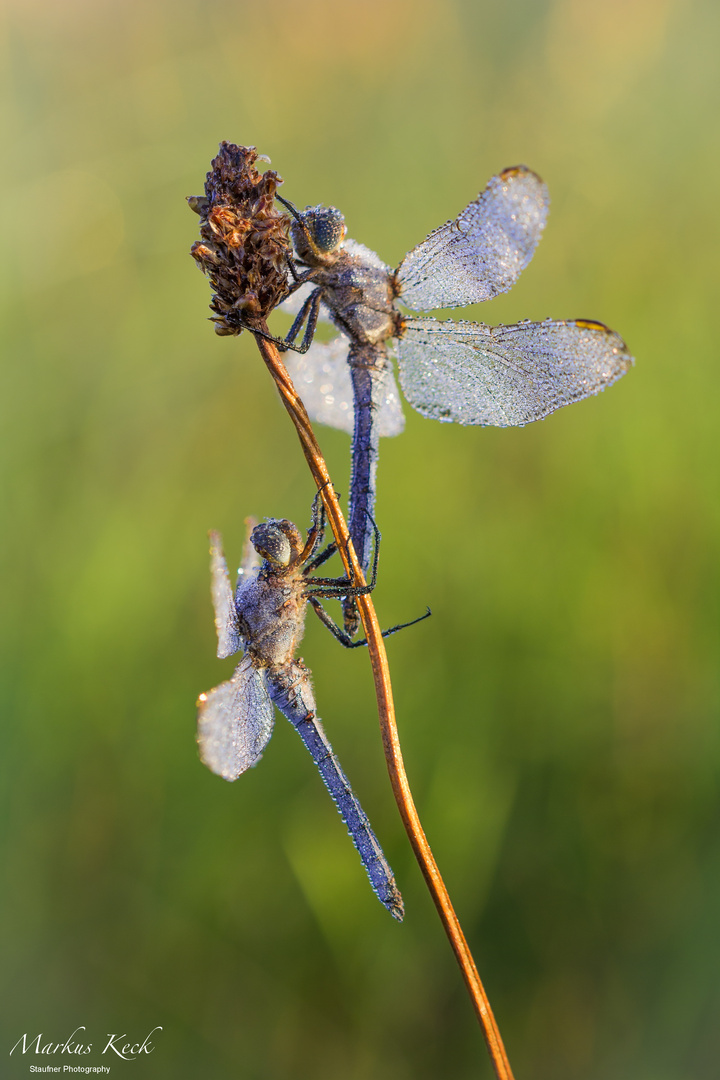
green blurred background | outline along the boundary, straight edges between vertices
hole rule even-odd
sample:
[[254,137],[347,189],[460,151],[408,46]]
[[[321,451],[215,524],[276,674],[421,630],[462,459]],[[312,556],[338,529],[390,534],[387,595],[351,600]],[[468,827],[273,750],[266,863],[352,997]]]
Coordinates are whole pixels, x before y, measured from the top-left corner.
[[[384,769],[367,657],[343,651],[313,619],[303,647],[330,736],[378,832],[405,896],[407,920],[399,927],[374,899],[343,828],[300,742],[281,717],[261,765],[231,787],[200,766],[194,744],[194,699],[233,670],[215,658],[205,532],[220,527],[231,564],[239,561],[246,514],[287,516],[307,526],[313,489],[293,433],[251,339],[217,339],[208,321],[209,288],[187,254],[198,228],[183,199],[199,192],[220,139],[257,145],[286,180],[282,193],[300,205],[326,201],[344,209],[351,233],[390,263],[466,204],[500,168],[523,162],[544,176],[553,198],[549,226],[534,261],[509,295],[463,314],[494,323],[549,316],[598,318],[622,332],[638,366],[611,391],[522,430],[463,429],[422,420],[407,407],[407,433],[382,445],[378,517],[384,539],[376,604],[385,626],[433,607],[433,619],[389,642],[401,735],[419,810],[490,994],[518,1080],[715,1080],[720,1069],[720,819],[718,712],[718,412],[717,211],[720,8],[710,0],[415,0],[202,3],[197,0],[11,0],[3,6],[3,410],[2,921],[2,1076],[27,1076],[30,1060],[7,1053],[23,1032],[60,1043],[80,1024],[97,1052],[116,1031],[138,1041],[159,1024],[153,1056],[124,1066],[96,1053],[83,1060],[131,1077],[263,1080],[461,1080],[492,1075],[468,999],[399,822]],[[317,430],[339,490],[347,491],[348,437]]]

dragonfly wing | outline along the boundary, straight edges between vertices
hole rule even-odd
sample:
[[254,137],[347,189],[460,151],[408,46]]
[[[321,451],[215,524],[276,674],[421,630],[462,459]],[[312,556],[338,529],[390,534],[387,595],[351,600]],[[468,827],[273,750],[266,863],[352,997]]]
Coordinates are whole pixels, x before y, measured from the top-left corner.
[[379,436],[384,437],[392,437],[403,432],[405,425],[405,419],[402,408],[400,395],[392,368],[389,366],[376,377],[382,378],[383,385],[378,406],[374,416]]
[[505,170],[491,179],[483,192],[463,210],[456,220],[445,224],[430,234],[425,241],[408,253],[397,269],[395,277],[401,302],[414,310],[458,307],[486,300],[509,290],[532,258],[546,221],[549,203],[548,189],[536,174],[522,165]]
[[198,703],[198,729],[197,736],[200,758],[209,769],[229,781],[234,780],[258,761],[271,736],[274,719],[274,711],[266,686],[263,672],[253,666],[250,656],[246,654],[238,666],[232,678],[199,697]]
[[349,340],[345,335],[341,335],[329,343],[314,342],[305,355],[287,352],[283,358],[288,371],[306,408],[311,420],[334,427],[352,434],[354,422],[353,393],[349,367],[347,363]]
[[243,641],[239,626],[233,592],[223,551],[221,535],[213,530],[210,534],[211,576],[211,590],[215,616],[215,623],[218,640],[217,657],[224,658],[231,655],[243,648]]
[[[329,343],[313,343],[306,354],[286,353],[284,359],[287,369],[306,408],[311,420],[342,430],[352,435],[354,428],[354,395],[348,357],[350,343],[348,337],[342,334]],[[384,385],[375,416],[379,434],[386,437],[398,434],[405,428],[398,390],[393,374],[389,370],[382,374]]]
[[544,417],[561,407],[599,392],[622,376],[634,362],[622,338],[602,324],[588,320],[524,322],[515,325],[492,327],[477,323],[416,319],[407,321],[405,334],[398,341],[400,383],[407,399],[422,415],[442,421],[489,426],[521,426]]

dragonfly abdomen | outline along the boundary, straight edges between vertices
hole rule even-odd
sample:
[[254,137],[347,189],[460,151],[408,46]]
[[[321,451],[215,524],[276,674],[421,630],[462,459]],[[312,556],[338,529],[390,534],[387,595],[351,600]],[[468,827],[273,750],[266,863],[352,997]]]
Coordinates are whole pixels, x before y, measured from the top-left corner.
[[266,679],[271,699],[296,729],[314,761],[360,856],[373,889],[381,902],[395,918],[401,921],[404,915],[404,906],[391,869],[367,818],[345,775],[317,716],[315,702],[309,672],[301,661],[294,661],[279,670],[266,672]]
[[[380,436],[377,414],[387,398],[387,377],[392,375],[391,363],[384,345],[370,346],[351,345],[348,358],[354,392],[354,428],[352,444],[349,519],[349,529],[353,544],[364,573],[369,571],[375,514],[376,482]],[[355,601],[349,598],[344,604],[344,616],[346,631],[352,635],[358,629],[359,621]]]
[[349,529],[358,558],[365,573],[370,565],[372,532],[372,519],[374,515],[379,439],[378,426],[375,421],[375,414],[384,399],[384,373],[390,367],[385,346],[356,346],[352,345],[348,357],[354,393],[354,429],[351,454],[352,466],[350,492]]

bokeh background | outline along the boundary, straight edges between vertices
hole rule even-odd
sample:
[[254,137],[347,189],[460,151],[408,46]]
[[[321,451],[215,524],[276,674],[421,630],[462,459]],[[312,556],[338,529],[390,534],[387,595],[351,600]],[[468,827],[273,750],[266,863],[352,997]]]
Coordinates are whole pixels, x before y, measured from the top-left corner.
[[[432,608],[433,619],[388,642],[402,739],[417,804],[487,986],[519,1080],[714,1080],[720,1067],[720,819],[718,711],[718,141],[720,8],[710,0],[395,0],[203,3],[198,0],[6,0],[2,14],[3,230],[2,830],[2,1076],[69,1059],[7,1056],[23,1033],[60,1043],[80,1024],[95,1050],[83,1060],[133,1077],[265,1080],[422,1080],[492,1075],[473,1013],[394,808],[382,756],[367,657],[343,651],[313,619],[303,646],[330,736],[381,838],[405,896],[407,920],[399,927],[375,901],[344,830],[299,740],[282,718],[261,764],[232,787],[209,774],[195,757],[194,699],[233,670],[215,658],[205,532],[220,527],[231,563],[239,561],[246,514],[288,516],[307,526],[313,489],[292,430],[250,338],[217,339],[208,321],[209,287],[187,254],[198,230],[184,196],[198,194],[220,139],[258,145],[285,179],[284,194],[300,205],[327,201],[344,209],[351,233],[395,266],[406,250],[465,205],[499,169],[523,161],[545,178],[553,198],[549,226],[532,264],[509,295],[461,314],[494,323],[549,316],[598,318],[623,333],[638,366],[610,391],[523,430],[459,429],[408,415],[405,435],[382,444],[378,517],[384,536],[376,604],[385,626]],[[153,1056],[126,1066],[99,1054],[110,1032],[139,1041],[158,1024]],[[348,437],[318,429],[338,489],[347,491]]]

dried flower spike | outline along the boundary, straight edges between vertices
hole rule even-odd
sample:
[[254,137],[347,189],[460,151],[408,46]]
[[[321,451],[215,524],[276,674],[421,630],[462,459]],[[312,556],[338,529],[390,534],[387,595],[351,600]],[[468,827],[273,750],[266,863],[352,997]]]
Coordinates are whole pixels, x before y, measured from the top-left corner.
[[211,304],[216,333],[222,336],[241,334],[243,327],[265,318],[287,293],[288,263],[292,250],[289,235],[290,218],[275,209],[275,193],[282,180],[275,171],[259,172],[254,165],[258,161],[270,161],[251,147],[239,146],[223,141],[207,175],[204,196],[188,197],[188,204],[201,218],[200,234],[202,239],[193,245],[191,254],[209,279],[214,294]]

